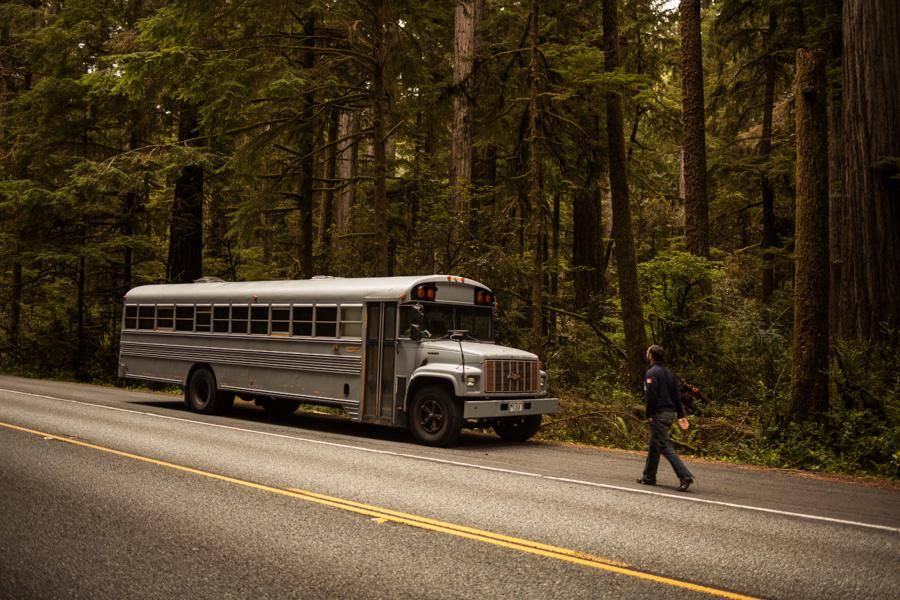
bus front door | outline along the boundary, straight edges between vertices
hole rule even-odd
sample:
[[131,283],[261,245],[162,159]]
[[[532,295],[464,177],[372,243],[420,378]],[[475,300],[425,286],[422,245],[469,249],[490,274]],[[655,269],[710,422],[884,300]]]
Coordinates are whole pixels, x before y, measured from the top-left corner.
[[394,302],[371,302],[366,304],[366,326],[364,368],[363,405],[360,418],[365,422],[393,424],[395,417],[395,401],[394,378],[397,347],[396,333],[398,304]]

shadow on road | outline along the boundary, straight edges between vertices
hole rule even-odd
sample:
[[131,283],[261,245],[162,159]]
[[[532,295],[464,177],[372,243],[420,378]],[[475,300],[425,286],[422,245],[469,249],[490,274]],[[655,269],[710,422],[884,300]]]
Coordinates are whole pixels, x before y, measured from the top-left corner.
[[[261,408],[249,403],[238,401],[232,410],[218,417],[234,421],[234,426],[249,422],[269,424],[296,430],[344,435],[357,438],[397,442],[416,447],[421,447],[406,429],[353,422],[343,416],[299,410],[293,414],[274,417],[269,415]],[[506,442],[490,434],[472,431],[464,431],[454,448],[458,450],[480,450],[486,448],[498,449],[523,445],[518,443]],[[159,408],[194,416],[201,416],[187,409],[180,399],[170,401],[133,401],[128,404]]]

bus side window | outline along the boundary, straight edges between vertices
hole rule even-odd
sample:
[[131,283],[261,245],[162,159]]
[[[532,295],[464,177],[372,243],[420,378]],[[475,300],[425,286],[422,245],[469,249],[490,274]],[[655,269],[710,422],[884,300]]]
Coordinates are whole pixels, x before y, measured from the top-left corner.
[[142,330],[150,330],[154,329],[155,321],[155,305],[141,305],[139,308],[138,328]]
[[219,333],[229,333],[229,306],[213,306],[213,331]]
[[195,331],[202,332],[209,332],[211,329],[211,306],[196,306],[196,324]]
[[269,325],[268,321],[269,317],[269,306],[251,306],[251,327],[250,332],[253,334],[269,334]]
[[174,306],[157,306],[157,314],[156,329],[161,330],[172,330],[174,326]]
[[194,331],[194,306],[176,306],[176,331]]
[[235,333],[244,334],[248,333],[248,315],[249,311],[247,306],[231,306],[231,333]]
[[271,309],[271,331],[272,335],[290,335],[290,307],[275,307],[274,305]]
[[337,333],[337,306],[316,306],[315,311],[315,335],[318,337],[336,337]]
[[124,329],[137,329],[137,315],[138,309],[136,305],[127,305],[125,308],[125,312]]
[[345,338],[361,338],[362,315],[362,306],[341,306],[340,329],[340,337]]
[[305,337],[312,336],[313,324],[313,308],[310,306],[293,306],[293,322],[292,335]]

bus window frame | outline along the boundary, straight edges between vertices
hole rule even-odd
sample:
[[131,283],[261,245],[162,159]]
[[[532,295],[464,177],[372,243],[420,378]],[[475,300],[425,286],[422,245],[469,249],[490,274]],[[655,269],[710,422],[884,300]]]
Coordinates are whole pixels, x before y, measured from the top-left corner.
[[[175,330],[176,315],[175,304],[155,304],[154,328],[153,331],[162,332],[174,332]],[[159,324],[159,313],[160,308],[164,309],[168,308],[172,308],[172,315],[170,320],[172,324],[171,327],[161,327]]]
[[[269,304],[269,323],[268,327],[270,336],[281,337],[292,337],[293,321],[293,308],[291,304]],[[287,331],[277,332],[273,330],[273,323],[277,321],[273,317],[273,311],[277,309],[286,310],[288,311],[288,320],[280,319],[277,320],[278,323],[287,323]]]

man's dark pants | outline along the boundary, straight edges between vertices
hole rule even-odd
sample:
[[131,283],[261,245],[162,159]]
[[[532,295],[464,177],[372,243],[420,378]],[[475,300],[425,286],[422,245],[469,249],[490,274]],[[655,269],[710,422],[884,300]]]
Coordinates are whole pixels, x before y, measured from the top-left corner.
[[662,411],[653,416],[650,425],[650,439],[643,477],[644,482],[655,483],[661,453],[669,461],[680,480],[694,478],[690,472],[679,458],[669,440],[669,431],[676,418],[676,412]]

